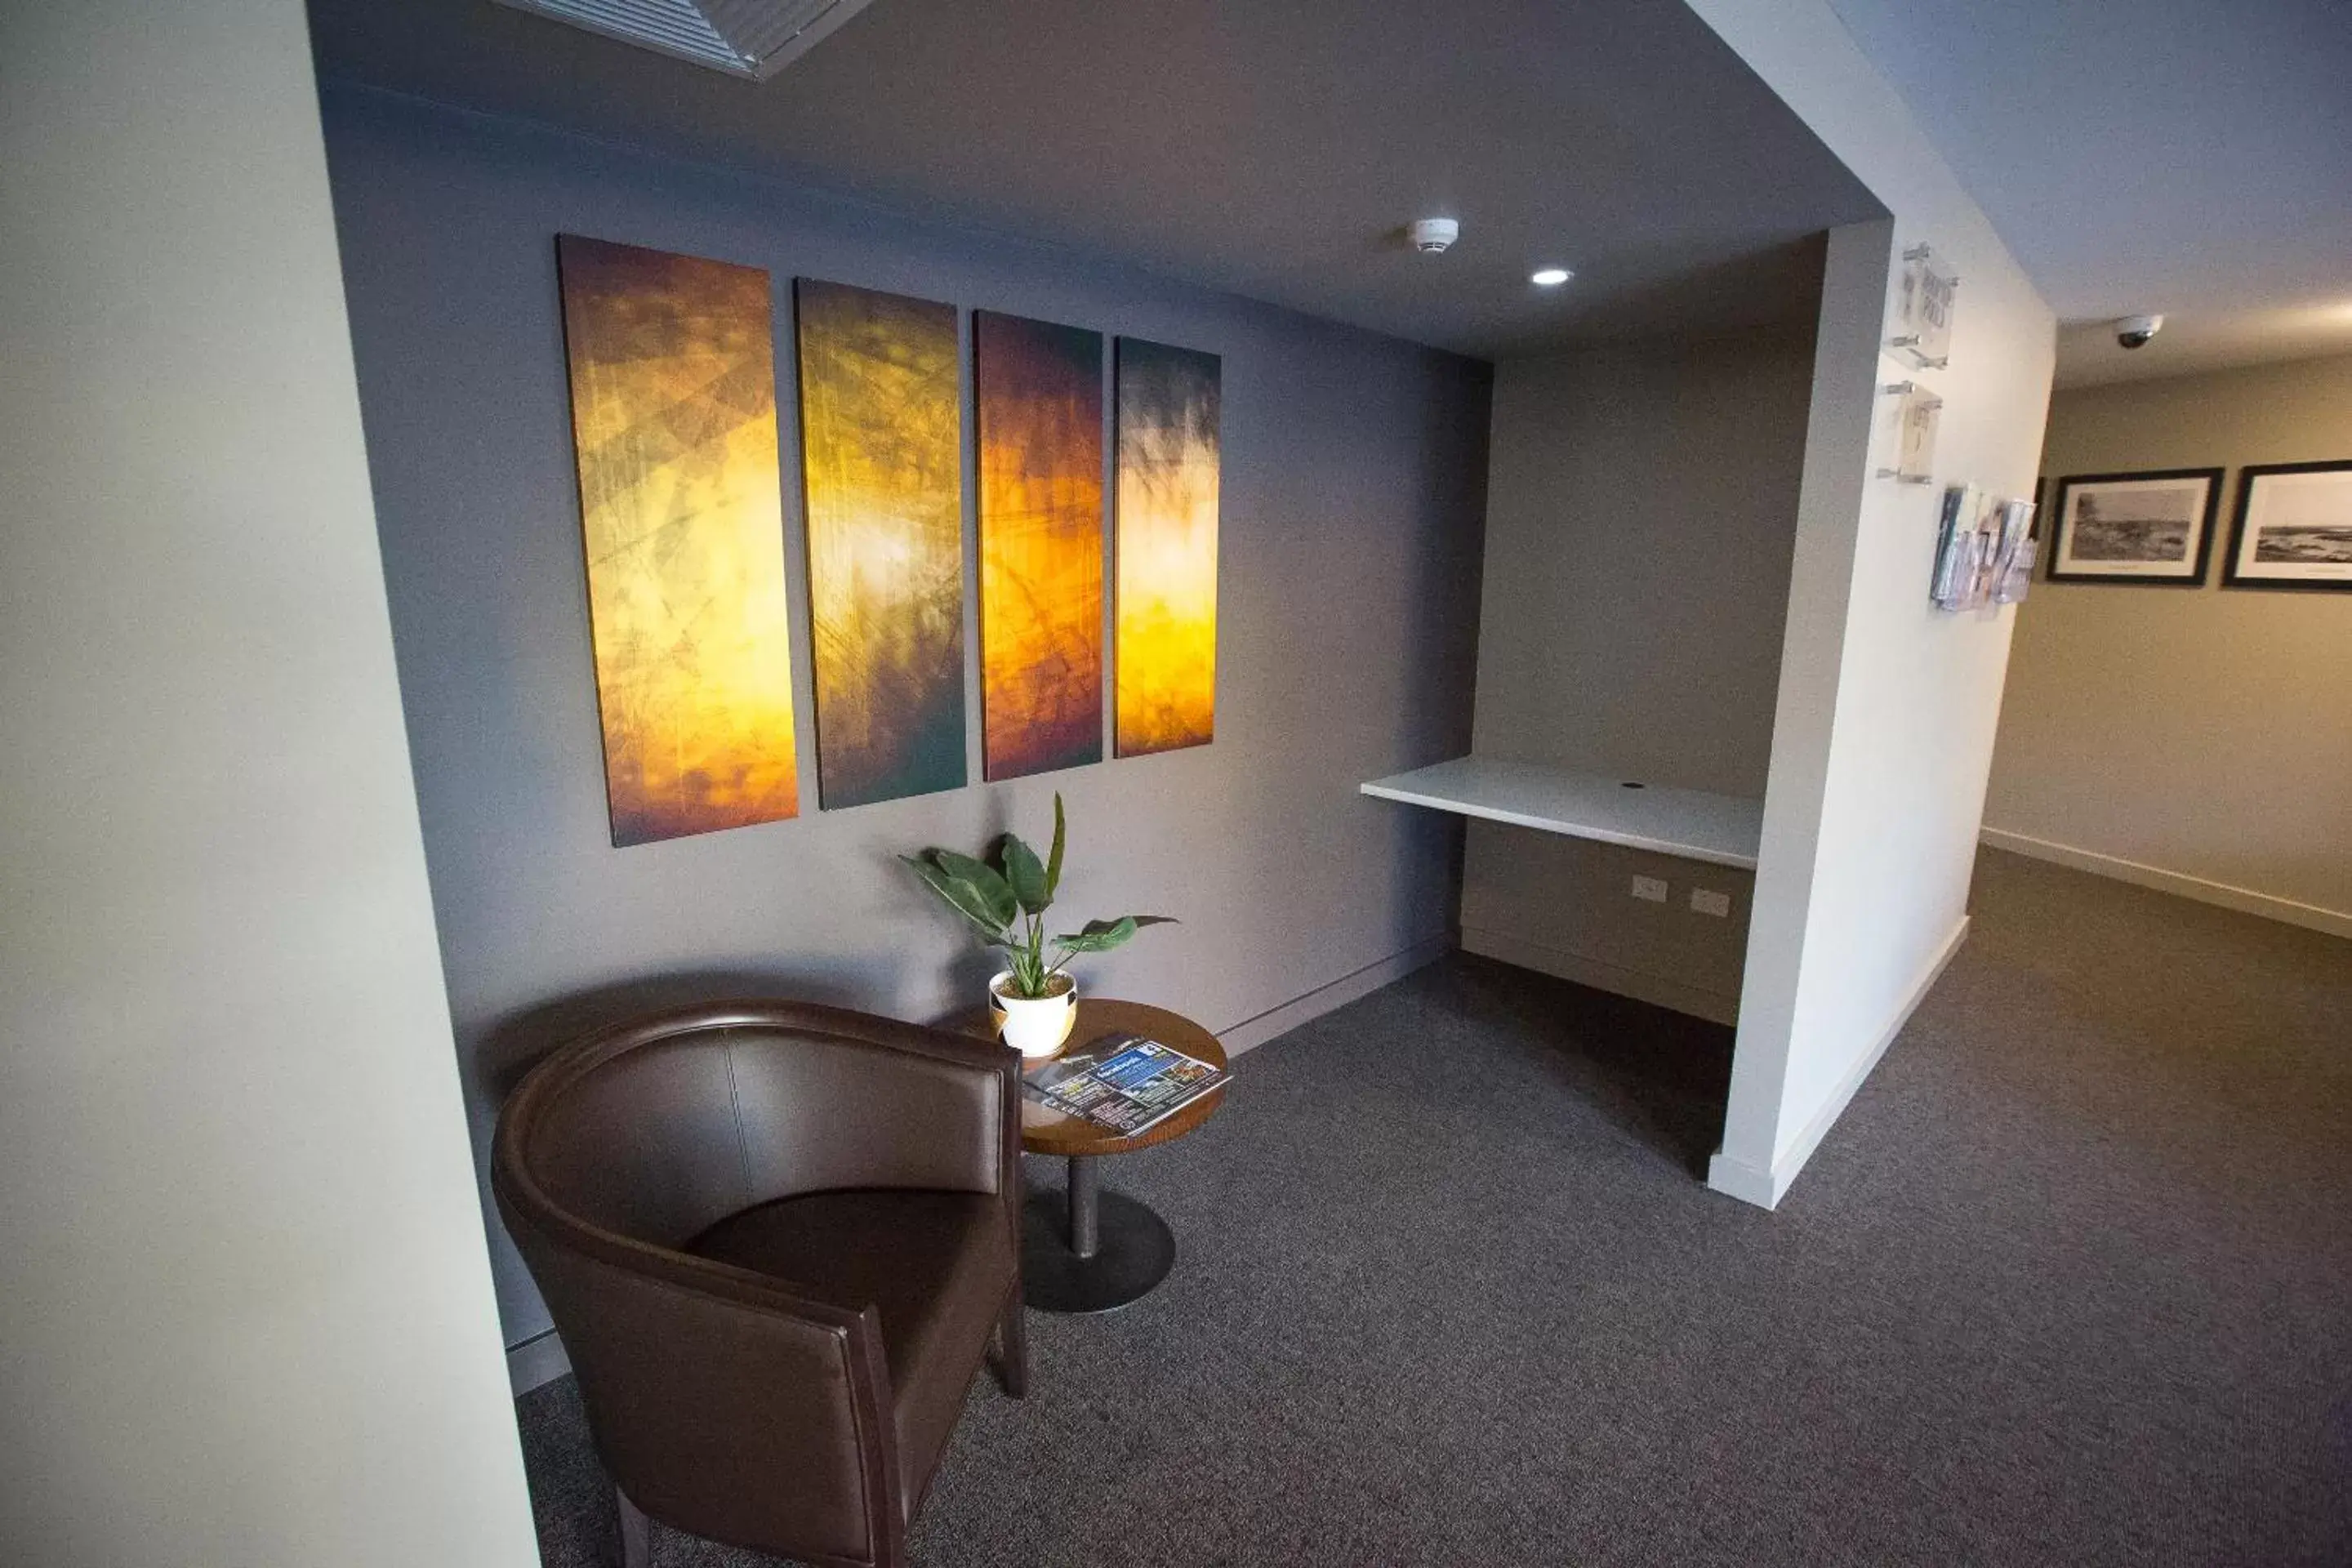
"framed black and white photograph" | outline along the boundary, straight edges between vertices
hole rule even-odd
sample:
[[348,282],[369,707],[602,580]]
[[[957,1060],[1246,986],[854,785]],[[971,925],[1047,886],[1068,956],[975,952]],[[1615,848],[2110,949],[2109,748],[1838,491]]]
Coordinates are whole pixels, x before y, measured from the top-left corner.
[[2194,586],[2205,580],[2224,476],[2220,468],[2070,476],[2059,479],[2051,510],[2049,581]]
[[2352,591],[2352,460],[2247,466],[2241,473],[2233,531],[2222,581],[2227,586]]

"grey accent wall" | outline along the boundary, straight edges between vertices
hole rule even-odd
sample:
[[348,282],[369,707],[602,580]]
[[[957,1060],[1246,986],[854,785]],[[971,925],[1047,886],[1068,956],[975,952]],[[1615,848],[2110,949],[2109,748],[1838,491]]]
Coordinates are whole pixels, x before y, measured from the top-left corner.
[[2051,490],[2064,475],[2219,465],[2229,470],[2207,584],[2193,589],[2037,582],[2020,611],[1984,821],[1994,843],[2347,935],[2352,925],[2352,594],[2219,587],[2243,465],[2352,458],[2352,358],[2337,358],[2060,393],[2053,399],[2042,465]]
[[[976,999],[989,967],[891,857],[931,843],[972,847],[1009,825],[1042,837],[1056,787],[1068,798],[1072,851],[1063,896],[1074,917],[1139,909],[1182,920],[1080,970],[1082,985],[1175,1007],[1222,1032],[1446,936],[1459,836],[1451,819],[1358,796],[1359,781],[1461,753],[1469,740],[1490,372],[1485,365],[1003,237],[923,224],[874,206],[352,88],[330,88],[327,121],[370,454],[444,963],[478,1146],[513,1077],[552,1043],[611,1016],[670,997],[763,989],[924,1018]],[[1218,739],[1211,747],[840,812],[815,812],[803,703],[803,817],[616,851],[607,833],[551,237],[562,230],[769,268],[780,290],[778,363],[786,417],[794,402],[784,289],[798,273],[1183,344],[1223,357],[1223,442]],[[493,1258],[510,1343],[544,1329],[544,1310],[493,1219]],[[787,538],[805,691],[805,599],[796,487],[787,472]]]

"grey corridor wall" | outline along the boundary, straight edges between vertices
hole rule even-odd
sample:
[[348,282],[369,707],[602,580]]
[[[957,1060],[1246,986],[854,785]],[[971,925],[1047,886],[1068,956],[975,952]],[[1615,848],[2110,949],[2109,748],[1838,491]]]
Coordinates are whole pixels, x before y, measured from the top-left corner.
[[[1074,915],[1148,910],[1182,920],[1080,970],[1082,984],[1177,1008],[1222,1031],[1446,935],[1460,840],[1451,820],[1358,796],[1359,781],[1462,753],[1469,744],[1490,374],[1486,365],[1008,238],[944,226],[758,178],[329,83],[326,126],[372,469],[436,912],[478,1157],[500,1098],[528,1062],[583,1027],[660,1000],[761,989],[922,1018],[977,997],[989,967],[890,857],[930,843],[972,847],[1010,824],[1042,835],[1058,787],[1071,810],[1071,867],[1063,895]],[[769,268],[780,290],[804,274],[1178,343],[1223,355],[1224,405],[1217,742],[1211,747],[845,811],[814,811],[799,510],[787,435],[786,531],[798,640],[804,815],[796,820],[617,850],[608,838],[552,239],[563,230]],[[490,1243],[509,1344],[542,1331],[546,1313],[494,1218]],[[782,408],[793,408],[787,310],[778,310]]]

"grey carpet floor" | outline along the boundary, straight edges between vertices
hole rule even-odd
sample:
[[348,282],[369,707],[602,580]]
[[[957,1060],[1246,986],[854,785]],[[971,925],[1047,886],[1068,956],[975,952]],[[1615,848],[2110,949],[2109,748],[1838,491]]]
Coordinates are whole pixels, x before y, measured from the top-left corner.
[[[916,1531],[917,1562],[936,1568],[1115,1568],[1128,1564],[2352,1564],[2352,943],[1988,852],[1977,879],[1975,934],[1775,1214],[1725,1200],[1694,1180],[1719,1129],[1728,1033],[1475,959],[1437,964],[1244,1057],[1226,1108],[1196,1135],[1106,1169],[1177,1227],[1181,1253],[1167,1285],[1119,1315],[1032,1319],[1033,1393],[1016,1404],[982,1379]],[[525,1447],[549,1568],[616,1561],[612,1505],[568,1378],[520,1401]],[[769,1561],[658,1531],[658,1564],[746,1565]]]

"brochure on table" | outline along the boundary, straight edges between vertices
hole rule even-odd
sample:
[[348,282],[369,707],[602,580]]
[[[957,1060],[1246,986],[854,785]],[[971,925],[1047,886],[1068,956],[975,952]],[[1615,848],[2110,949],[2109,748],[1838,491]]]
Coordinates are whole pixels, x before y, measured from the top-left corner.
[[1228,1075],[1222,1069],[1138,1035],[1115,1034],[1091,1043],[1083,1053],[1053,1059],[1024,1074],[1024,1093],[1054,1110],[1094,1122],[1108,1131],[1134,1137],[1223,1084]]

